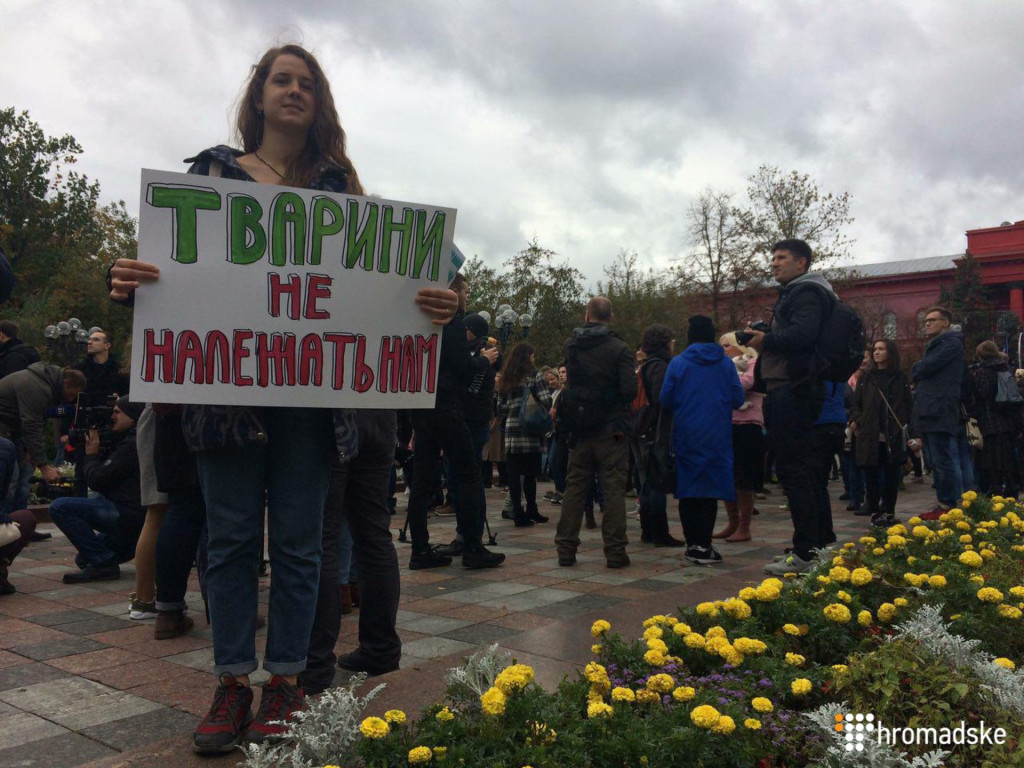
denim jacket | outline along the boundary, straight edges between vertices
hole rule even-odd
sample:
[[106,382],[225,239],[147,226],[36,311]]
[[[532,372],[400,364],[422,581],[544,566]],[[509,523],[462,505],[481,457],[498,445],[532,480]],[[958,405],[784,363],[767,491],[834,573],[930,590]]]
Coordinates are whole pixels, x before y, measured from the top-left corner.
[[[264,443],[267,439],[262,406],[187,405],[183,408],[182,427],[186,442],[192,451],[201,451],[214,448],[244,445],[251,442]],[[247,181],[253,180],[236,160],[245,153],[220,144],[185,160],[192,163],[187,173],[199,175],[211,175],[211,167],[220,171],[214,174],[229,179]],[[356,456],[358,449],[358,435],[355,410],[338,408],[333,410],[334,433],[339,459],[344,463]],[[330,162],[324,164],[317,176],[310,185],[311,189],[342,193],[348,188],[344,171]]]

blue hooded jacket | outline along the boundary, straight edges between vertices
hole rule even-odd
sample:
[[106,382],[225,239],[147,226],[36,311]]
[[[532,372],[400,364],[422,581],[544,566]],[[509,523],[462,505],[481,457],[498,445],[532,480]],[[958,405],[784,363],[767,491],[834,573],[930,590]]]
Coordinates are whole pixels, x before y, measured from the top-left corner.
[[676,498],[713,498],[731,501],[735,499],[732,440],[732,411],[744,403],[745,395],[734,364],[725,355],[722,347],[715,343],[695,343],[669,363],[660,395],[660,406],[673,412],[673,443],[676,454]]

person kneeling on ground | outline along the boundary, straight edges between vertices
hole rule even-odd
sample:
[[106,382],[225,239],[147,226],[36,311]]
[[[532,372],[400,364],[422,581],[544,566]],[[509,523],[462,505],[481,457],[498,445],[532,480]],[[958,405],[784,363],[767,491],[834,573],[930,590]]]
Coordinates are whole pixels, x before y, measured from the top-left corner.
[[120,397],[113,411],[111,444],[102,446],[98,430],[89,430],[85,445],[84,471],[88,487],[97,493],[88,498],[66,497],[55,499],[50,508],[51,519],[77,549],[76,562],[81,571],[64,574],[63,583],[79,583],[104,580],[117,580],[120,576],[119,564],[132,558],[145,517],[145,509],[140,502],[140,481],[135,428],[135,421],[140,415],[145,405]]

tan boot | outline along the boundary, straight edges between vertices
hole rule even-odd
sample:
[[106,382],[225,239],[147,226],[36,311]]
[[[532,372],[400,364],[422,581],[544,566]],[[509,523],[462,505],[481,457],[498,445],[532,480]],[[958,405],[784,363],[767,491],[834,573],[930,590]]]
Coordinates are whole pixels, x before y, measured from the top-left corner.
[[728,518],[728,523],[724,528],[712,535],[712,539],[725,539],[733,535],[737,530],[739,518],[737,508],[731,504],[726,507]]
[[157,614],[154,630],[154,638],[158,640],[172,639],[188,632],[193,627],[194,621],[181,610],[175,610],[167,611],[159,610]]
[[737,511],[738,520],[738,524],[733,534],[727,537],[726,541],[732,543],[737,543],[751,540],[750,526],[751,522],[751,515],[749,511],[743,511],[742,509]]

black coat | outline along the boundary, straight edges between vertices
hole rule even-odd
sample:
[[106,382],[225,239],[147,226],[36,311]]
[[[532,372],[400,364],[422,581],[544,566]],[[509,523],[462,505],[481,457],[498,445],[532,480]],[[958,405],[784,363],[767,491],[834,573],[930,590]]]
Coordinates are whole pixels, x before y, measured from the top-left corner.
[[114,394],[121,396],[129,393],[129,378],[122,373],[115,357],[111,354],[105,363],[97,363],[91,358],[87,358],[74,367],[80,370],[86,377],[86,387],[85,392],[90,398],[93,405],[100,405],[102,400]]
[[1007,360],[1001,357],[982,362],[974,371],[974,382],[975,404],[973,412],[977,419],[979,428],[984,436],[1005,433],[1016,434],[1019,422],[1018,413],[997,410],[996,403],[998,373],[1009,371]]
[[569,387],[579,386],[603,394],[606,403],[604,425],[626,432],[629,428],[631,405],[637,395],[637,384],[634,353],[627,344],[604,324],[591,322],[574,330],[573,335],[566,344],[568,366],[567,370]]
[[913,366],[913,380],[916,384],[913,420],[915,431],[920,434],[928,433],[957,434],[961,423],[960,415],[963,377],[966,369],[962,334],[954,331],[948,331],[926,343],[924,357]]
[[[897,463],[905,460],[906,450],[902,436],[902,426],[908,425],[912,412],[913,402],[908,380],[902,371],[891,372],[870,370],[862,374],[853,393],[849,419],[858,425],[855,444],[855,458],[858,465],[864,467],[875,467],[885,463]],[[879,434],[885,434],[892,452],[883,452],[883,445],[879,439]],[[885,399],[889,404],[892,414],[886,406]]]
[[12,338],[0,346],[0,379],[14,372],[26,369],[31,364],[40,361],[40,356],[37,350],[16,338]]
[[822,325],[831,309],[835,296],[830,284],[818,272],[809,272],[778,287],[779,297],[773,309],[769,332],[764,335],[762,354],[758,357],[756,373],[758,382],[765,382],[768,387],[785,380],[792,382],[816,376],[821,366],[817,358],[818,339]]

